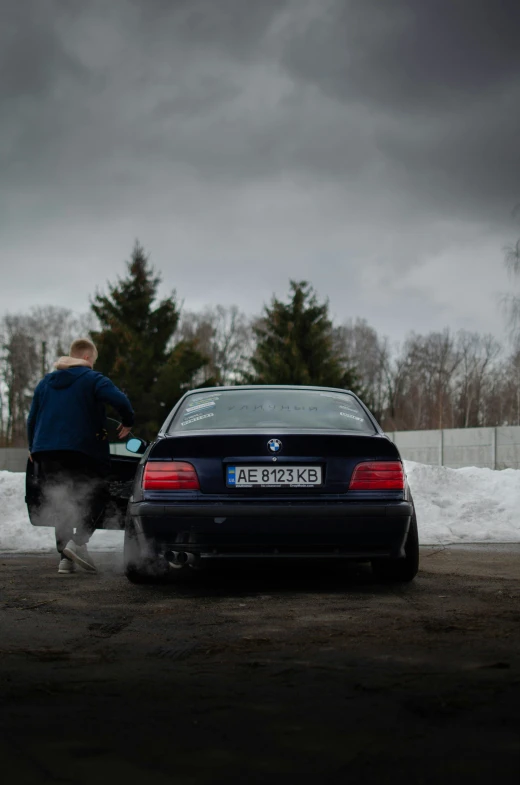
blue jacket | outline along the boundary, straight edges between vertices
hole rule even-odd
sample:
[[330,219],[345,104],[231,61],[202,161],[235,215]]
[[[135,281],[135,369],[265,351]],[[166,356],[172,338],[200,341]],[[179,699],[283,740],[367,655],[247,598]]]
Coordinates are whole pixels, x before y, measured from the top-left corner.
[[109,404],[117,410],[121,417],[123,425],[130,427],[134,421],[134,413],[129,400],[107,377],[87,367],[77,366],[47,374],[37,385],[27,423],[28,432],[29,452],[36,453],[43,451],[75,451],[83,453],[105,464],[110,460],[109,444],[106,438],[106,416],[104,404]]

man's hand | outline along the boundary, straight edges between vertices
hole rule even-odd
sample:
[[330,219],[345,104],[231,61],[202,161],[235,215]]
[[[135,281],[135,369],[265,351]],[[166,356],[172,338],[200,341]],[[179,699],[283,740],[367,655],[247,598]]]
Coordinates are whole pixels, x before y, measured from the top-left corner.
[[129,435],[131,431],[130,427],[123,426],[123,424],[120,424],[117,430],[119,438],[120,440],[124,439]]
[[31,454],[29,451],[29,459],[32,463],[33,461],[33,459]]

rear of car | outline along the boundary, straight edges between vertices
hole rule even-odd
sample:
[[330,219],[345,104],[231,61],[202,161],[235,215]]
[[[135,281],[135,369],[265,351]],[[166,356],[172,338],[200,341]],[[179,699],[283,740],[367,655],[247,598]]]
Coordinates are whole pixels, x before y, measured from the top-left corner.
[[418,568],[407,564],[407,544],[416,526],[413,507],[398,449],[382,432],[372,415],[353,393],[327,388],[253,386],[200,390],[189,393],[177,405],[139,465],[129,506],[125,549],[127,576],[136,580],[160,562],[176,566],[208,560],[241,559],[368,559],[381,574],[397,563],[403,580],[410,580]]

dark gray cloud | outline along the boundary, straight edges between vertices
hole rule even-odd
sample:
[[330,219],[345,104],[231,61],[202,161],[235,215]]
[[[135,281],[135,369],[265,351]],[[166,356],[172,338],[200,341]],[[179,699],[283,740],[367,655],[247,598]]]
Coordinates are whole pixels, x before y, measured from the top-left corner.
[[66,51],[58,33],[53,24],[52,15],[54,7],[44,1],[40,3],[31,0],[27,3],[8,2],[2,4],[0,32],[0,98],[3,118],[5,121],[7,109],[18,106],[29,100],[37,99],[52,92],[55,84],[63,78],[81,79],[86,75],[86,71],[75,57]]
[[224,50],[237,58],[249,60],[261,49],[264,37],[275,20],[287,4],[287,0],[262,0],[262,2],[244,2],[236,0],[169,0],[129,0],[138,11],[139,27],[145,34],[147,41],[151,33],[155,42],[158,31],[171,35],[174,28],[174,39],[189,42],[191,47],[198,47],[204,52],[210,49]]
[[[520,52],[517,41],[520,6],[511,0],[391,0],[118,0],[63,3],[59,0],[4,0],[0,35],[0,231],[5,251],[21,262],[11,274],[10,304],[22,279],[26,282],[33,252],[49,260],[43,289],[35,276],[34,298],[53,291],[52,276],[64,293],[63,272],[71,255],[91,270],[91,282],[120,272],[120,260],[137,234],[162,267],[175,247],[177,260],[168,279],[189,299],[199,297],[191,269],[206,270],[214,297],[230,296],[251,310],[291,276],[308,277],[331,298],[339,319],[358,306],[387,313],[383,326],[399,322],[407,292],[414,295],[414,314],[426,313],[425,320],[477,324],[488,283],[485,260],[496,246],[491,265],[500,264],[500,247],[512,235],[511,210],[519,200]],[[472,264],[478,282],[473,312],[458,294]],[[447,295],[431,270],[435,263],[444,270],[443,285],[453,269],[460,270]],[[236,269],[239,260],[253,271],[253,278]]]
[[392,112],[423,113],[430,118],[441,112],[451,112],[491,91],[505,88],[511,81],[518,82],[520,62],[518,31],[520,24],[520,5],[514,0],[478,0],[420,0],[392,0],[391,4],[384,0],[331,0],[321,5],[311,25],[290,41],[283,58],[290,69],[344,101],[355,99],[388,107]]
[[305,30],[291,38],[282,58],[290,73],[307,84],[312,83],[355,112],[359,104],[373,112],[372,128],[378,150],[400,173],[397,181],[427,202],[436,201],[438,210],[444,204],[450,213],[458,206],[461,216],[481,208],[481,218],[489,210],[496,221],[501,212],[505,220],[514,201],[520,198],[517,173],[520,162],[520,147],[514,140],[520,138],[520,49],[517,34],[520,24],[520,5],[515,0],[470,2],[466,0],[395,1],[390,4],[382,0],[332,0]]

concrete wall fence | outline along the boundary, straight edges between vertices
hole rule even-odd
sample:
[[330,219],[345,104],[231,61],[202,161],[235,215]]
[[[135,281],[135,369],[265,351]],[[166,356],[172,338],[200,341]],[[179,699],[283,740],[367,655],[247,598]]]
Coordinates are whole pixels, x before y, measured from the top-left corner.
[[472,466],[495,469],[513,468],[520,469],[520,426],[495,427],[391,432],[387,434],[395,443],[404,459],[426,464],[458,468],[466,466]]
[[[499,427],[389,432],[387,434],[398,447],[404,459],[426,464],[459,468],[465,466],[472,466],[496,469],[513,468],[520,469],[520,426],[503,426]],[[3,448],[0,452],[0,470],[25,471],[27,458],[27,449]]]
[[25,471],[28,457],[28,452],[26,448],[0,448],[0,470],[15,471]]

